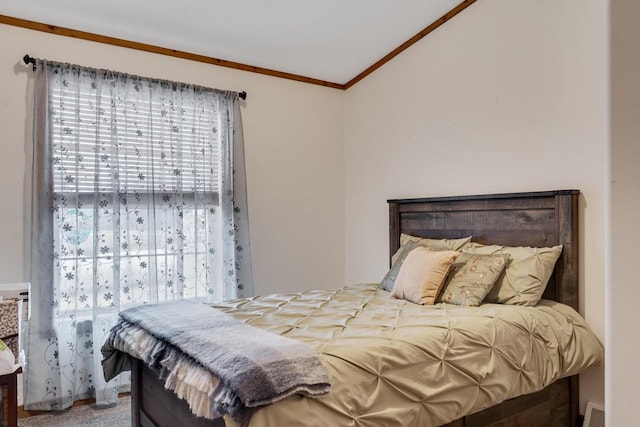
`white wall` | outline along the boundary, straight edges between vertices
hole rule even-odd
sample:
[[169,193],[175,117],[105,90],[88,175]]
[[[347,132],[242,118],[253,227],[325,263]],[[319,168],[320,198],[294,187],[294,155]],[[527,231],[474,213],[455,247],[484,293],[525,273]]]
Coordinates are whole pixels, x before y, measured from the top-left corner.
[[344,283],[344,203],[343,92],[337,90],[116,47],[38,32],[0,24],[0,124],[3,155],[0,171],[0,210],[0,283],[26,280],[24,255],[30,190],[25,184],[25,175],[30,170],[26,154],[29,141],[26,121],[28,79],[34,74],[20,60],[27,53],[32,56],[160,78],[194,83],[216,88],[248,91],[248,99],[242,111],[244,127],[253,261],[256,294],[294,291],[310,288],[332,288]]
[[638,426],[640,394],[638,383],[640,376],[640,349],[638,345],[640,338],[640,312],[638,305],[640,290],[634,257],[640,237],[638,222],[640,209],[640,66],[640,3],[636,1],[620,0],[610,0],[610,80],[611,84],[610,107],[610,193],[608,207],[608,285],[607,289],[606,396],[606,426]]
[[[575,188],[581,190],[580,209],[580,309],[600,339],[604,340],[604,314],[605,266],[604,262],[607,131],[606,112],[606,5],[597,0],[485,0],[477,3],[347,91],[345,111],[346,175],[346,277],[348,282],[380,281],[388,267],[387,198],[515,192]],[[581,376],[581,411],[587,399],[604,403],[604,376],[602,367],[596,367]]]

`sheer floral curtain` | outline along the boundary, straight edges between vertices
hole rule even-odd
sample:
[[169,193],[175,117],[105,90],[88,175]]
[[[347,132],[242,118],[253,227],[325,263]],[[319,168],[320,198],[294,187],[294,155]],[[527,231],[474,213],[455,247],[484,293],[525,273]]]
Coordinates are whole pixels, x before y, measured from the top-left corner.
[[118,392],[129,388],[129,378],[122,376],[106,384],[102,375],[100,348],[119,311],[129,306],[191,298],[215,301],[252,295],[252,286],[241,119],[237,93],[40,60],[36,64],[34,112],[34,144],[31,259],[32,313],[26,327],[25,408],[37,410],[64,409],[76,400],[95,397],[99,405],[116,402]]

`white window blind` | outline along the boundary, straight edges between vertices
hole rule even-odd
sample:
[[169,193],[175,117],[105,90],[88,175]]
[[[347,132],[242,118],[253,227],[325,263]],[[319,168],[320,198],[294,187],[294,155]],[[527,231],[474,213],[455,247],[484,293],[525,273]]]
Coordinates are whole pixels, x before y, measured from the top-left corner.
[[[200,192],[219,194],[221,152],[217,105],[213,102],[194,102],[193,97],[184,97],[182,104],[177,106],[172,102],[151,99],[150,94],[142,91],[140,98],[135,100],[123,100],[108,92],[97,95],[95,90],[68,91],[63,85],[54,89],[50,101],[57,113],[51,128],[54,145],[54,193],[93,193],[100,192],[143,193],[174,192],[191,193]],[[56,105],[71,105],[79,108],[55,108]]]

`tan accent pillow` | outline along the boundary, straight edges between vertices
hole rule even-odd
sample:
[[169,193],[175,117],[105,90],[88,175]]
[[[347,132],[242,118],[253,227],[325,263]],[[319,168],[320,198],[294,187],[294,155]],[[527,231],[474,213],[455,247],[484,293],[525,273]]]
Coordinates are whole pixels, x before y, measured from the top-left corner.
[[[400,248],[397,252],[395,260],[392,265],[390,269],[386,274],[383,279],[380,283],[380,288],[388,291],[392,291],[394,286],[395,281],[397,277],[401,267],[405,260],[407,255],[414,249],[418,247],[425,247],[415,242],[408,242]],[[431,250],[430,248],[427,249]]]
[[420,244],[422,246],[428,247],[436,251],[448,250],[459,251],[466,245],[469,244],[472,238],[471,236],[457,239],[441,239],[423,238],[402,233],[400,236],[400,247],[392,257],[392,265],[394,265],[401,252],[403,246],[412,242]]
[[505,254],[496,254],[480,255],[463,253],[458,257],[454,263],[437,301],[440,302],[464,306],[479,306],[490,291],[502,273],[510,257]]
[[452,264],[460,254],[458,251],[434,251],[425,247],[418,247],[409,252],[401,266],[393,288],[392,295],[396,298],[405,299],[418,304],[422,304],[433,305],[438,295],[450,269]]
[[562,245],[541,248],[531,247],[513,247],[497,245],[484,245],[476,243],[472,243],[464,248],[464,253],[481,254],[507,254],[510,258],[504,271],[483,302],[499,303],[511,305],[535,306],[540,299],[553,272],[555,264],[562,251]]

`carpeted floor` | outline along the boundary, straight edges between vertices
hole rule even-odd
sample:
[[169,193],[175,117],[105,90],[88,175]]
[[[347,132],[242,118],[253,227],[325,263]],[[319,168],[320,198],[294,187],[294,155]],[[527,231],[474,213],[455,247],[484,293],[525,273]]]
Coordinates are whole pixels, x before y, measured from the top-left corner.
[[29,417],[20,419],[18,423],[18,427],[73,427],[77,426],[90,427],[127,427],[131,426],[130,406],[130,396],[119,398],[119,403],[113,407],[101,409],[96,409],[94,405],[87,405],[75,407],[60,413],[54,413]]

